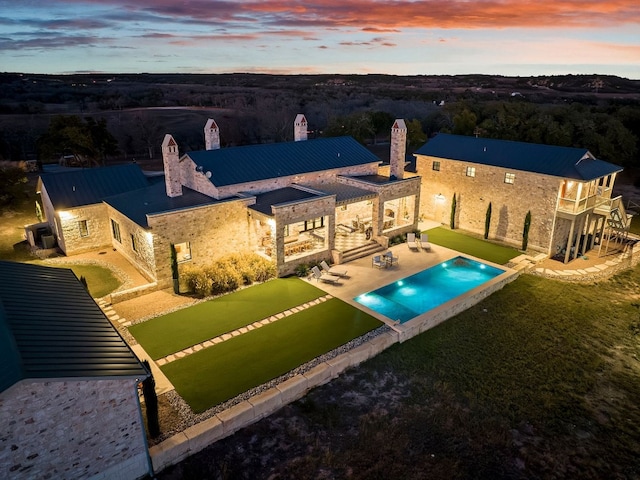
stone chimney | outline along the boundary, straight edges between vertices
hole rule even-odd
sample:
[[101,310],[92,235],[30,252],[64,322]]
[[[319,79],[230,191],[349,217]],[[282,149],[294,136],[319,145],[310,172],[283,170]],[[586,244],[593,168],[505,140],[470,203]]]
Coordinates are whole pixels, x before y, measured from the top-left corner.
[[182,196],[182,188],[181,175],[179,163],[179,157],[178,146],[171,134],[166,134],[162,144],[162,152],[165,177],[165,184],[167,196],[172,197]]
[[219,129],[216,123],[213,119],[208,119],[208,120],[204,128],[205,146],[206,150],[213,150],[220,149],[220,140]]
[[407,128],[403,119],[396,119],[392,127],[391,134],[390,161],[390,176],[399,179],[403,179],[406,156],[406,146]]
[[295,119],[294,124],[294,141],[303,141],[307,140],[307,126],[308,128],[306,117],[302,114],[298,114]]

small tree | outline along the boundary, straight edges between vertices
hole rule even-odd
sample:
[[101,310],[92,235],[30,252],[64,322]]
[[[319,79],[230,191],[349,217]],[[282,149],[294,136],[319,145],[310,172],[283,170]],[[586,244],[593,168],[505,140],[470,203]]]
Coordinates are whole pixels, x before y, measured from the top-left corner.
[[489,233],[490,225],[492,210],[492,206],[491,201],[489,204],[486,212],[485,225],[484,239],[488,239]]
[[174,287],[174,293],[179,294],[179,274],[177,258],[177,254],[174,243],[170,245],[171,257],[171,266],[172,276]]
[[146,409],[147,423],[149,434],[152,438],[157,437],[160,433],[158,409],[158,402],[157,395],[155,391],[155,381],[151,372],[149,361],[145,360],[142,363],[149,372],[149,376],[143,382],[142,386]]
[[522,251],[526,251],[528,244],[528,238],[531,221],[531,213],[532,212],[528,211],[525,217],[524,224],[523,232],[522,245]]
[[450,223],[450,227],[452,230],[455,229],[455,220],[457,204],[455,191],[452,200],[451,208]]

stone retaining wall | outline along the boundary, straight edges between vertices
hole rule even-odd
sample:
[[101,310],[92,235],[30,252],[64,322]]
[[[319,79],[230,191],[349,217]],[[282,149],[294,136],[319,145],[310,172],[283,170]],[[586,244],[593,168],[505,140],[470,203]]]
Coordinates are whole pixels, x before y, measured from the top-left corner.
[[142,295],[151,293],[157,291],[159,287],[156,281],[151,283],[139,286],[124,290],[114,292],[109,295],[109,299],[111,304],[116,304],[130,299],[137,298]]

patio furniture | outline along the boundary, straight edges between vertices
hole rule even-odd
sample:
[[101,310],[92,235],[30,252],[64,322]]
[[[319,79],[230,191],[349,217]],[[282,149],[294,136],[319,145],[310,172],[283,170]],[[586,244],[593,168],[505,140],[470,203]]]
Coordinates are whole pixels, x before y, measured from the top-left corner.
[[418,240],[417,242],[415,233],[407,233],[407,243],[408,247],[412,250],[418,251],[420,246],[419,245]]
[[347,270],[335,266],[331,267],[327,264],[327,262],[323,260],[320,264],[321,267],[324,272],[328,274],[333,275],[340,277],[346,277],[347,275]]
[[388,250],[383,256],[389,266],[397,265],[398,263],[399,258],[398,256],[394,256],[392,252]]
[[314,277],[318,281],[322,281],[326,283],[330,283],[334,284],[338,282],[339,278],[338,276],[332,275],[326,273],[322,273],[318,267],[314,266],[313,268],[312,266],[312,273]]
[[428,234],[424,233],[422,233],[420,239],[420,244],[422,248],[423,249],[429,251],[431,250],[431,246],[428,240]]
[[386,259],[382,258],[382,256],[381,255],[377,255],[373,257],[372,262],[372,266],[379,268],[387,268],[388,265]]

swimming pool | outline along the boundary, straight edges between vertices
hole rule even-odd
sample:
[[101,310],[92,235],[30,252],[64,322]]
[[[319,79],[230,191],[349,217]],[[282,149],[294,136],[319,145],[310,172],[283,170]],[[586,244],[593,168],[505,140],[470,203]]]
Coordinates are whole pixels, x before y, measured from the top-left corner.
[[358,296],[353,300],[391,319],[403,323],[453,299],[477,287],[502,274],[506,271],[462,256],[454,258],[375,290]]

